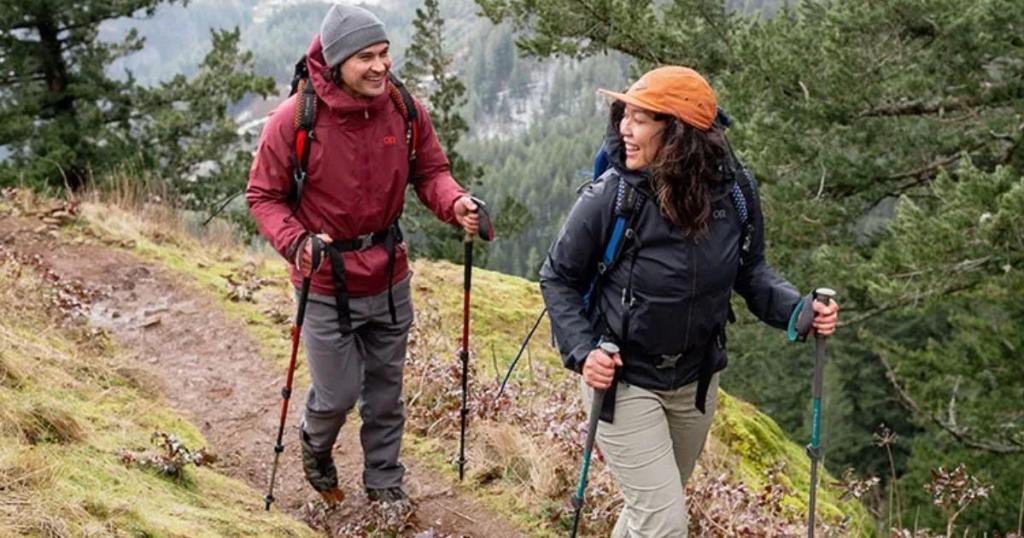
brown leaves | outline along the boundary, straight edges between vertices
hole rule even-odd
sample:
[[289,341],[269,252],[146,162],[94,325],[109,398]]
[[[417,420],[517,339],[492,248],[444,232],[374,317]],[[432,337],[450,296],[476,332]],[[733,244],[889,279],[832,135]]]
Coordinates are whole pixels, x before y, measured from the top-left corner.
[[235,273],[231,273],[223,276],[228,282],[229,289],[226,295],[229,300],[237,302],[255,302],[255,293],[268,283],[268,280],[260,276],[255,265],[249,264],[245,264]]
[[104,294],[98,289],[87,285],[81,281],[64,279],[47,264],[40,255],[34,255],[23,254],[8,250],[0,246],[0,265],[11,261],[16,266],[23,266],[32,267],[47,284],[43,291],[44,298],[50,307],[66,319],[71,320],[84,316],[87,312],[90,304]]
[[840,498],[841,500],[858,499],[862,498],[865,494],[880,483],[880,479],[876,476],[872,476],[862,480],[855,477],[853,468],[849,468],[844,471],[843,476],[839,480],[832,482],[832,486],[838,488],[842,491]]
[[992,489],[991,485],[982,484],[978,478],[967,474],[966,466],[961,463],[953,471],[948,471],[941,467],[931,470],[932,481],[924,486],[925,490],[932,494],[934,504],[942,508],[944,512],[951,512],[958,513],[976,500],[988,497]]
[[182,478],[184,467],[190,463],[198,467],[214,463],[217,459],[215,455],[204,448],[194,451],[187,448],[175,435],[164,432],[158,431],[153,433],[151,440],[158,448],[150,451],[133,451],[126,449],[121,449],[118,453],[120,460],[127,466],[137,466],[158,471],[162,475],[178,479]]

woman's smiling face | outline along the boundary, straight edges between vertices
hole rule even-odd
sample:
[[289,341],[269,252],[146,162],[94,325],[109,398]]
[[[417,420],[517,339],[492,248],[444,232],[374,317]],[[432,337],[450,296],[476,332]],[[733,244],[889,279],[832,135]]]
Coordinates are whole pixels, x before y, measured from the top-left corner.
[[625,150],[625,165],[628,170],[640,170],[651,164],[662,144],[661,134],[667,122],[656,120],[654,113],[626,103],[624,114],[619,126],[619,132],[623,139]]

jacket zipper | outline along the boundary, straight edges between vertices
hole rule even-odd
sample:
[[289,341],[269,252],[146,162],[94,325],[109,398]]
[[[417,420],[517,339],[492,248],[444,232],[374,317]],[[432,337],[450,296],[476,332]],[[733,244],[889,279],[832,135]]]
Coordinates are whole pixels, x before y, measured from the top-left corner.
[[685,353],[689,348],[689,338],[691,334],[692,318],[692,314],[697,282],[697,258],[695,254],[696,246],[695,244],[691,244],[691,264],[693,267],[692,273],[693,275],[691,283],[691,294],[689,301],[687,320],[683,351]]

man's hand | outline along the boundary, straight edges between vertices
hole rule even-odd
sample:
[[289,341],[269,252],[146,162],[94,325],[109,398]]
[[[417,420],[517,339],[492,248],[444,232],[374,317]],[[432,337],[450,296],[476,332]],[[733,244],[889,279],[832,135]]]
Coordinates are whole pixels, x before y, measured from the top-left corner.
[[455,215],[458,222],[470,237],[475,237],[477,233],[479,225],[479,216],[477,212],[477,205],[468,195],[460,197],[455,203],[454,208]]
[[586,384],[594,388],[603,390],[608,388],[611,384],[614,377],[616,367],[621,367],[623,363],[619,354],[610,356],[600,349],[594,349],[588,355],[584,363],[582,371],[583,377]]
[[815,300],[813,304],[815,315],[812,325],[816,333],[825,336],[829,336],[834,333],[838,319],[839,304],[832,299],[827,306],[819,301]]
[[[315,267],[312,267],[312,254],[313,236],[309,235],[303,240],[303,244],[298,250],[296,255],[295,264],[296,268],[304,278],[309,278],[313,273],[317,272],[324,262],[327,253],[322,253],[319,264]],[[329,244],[334,240],[327,234],[323,233],[315,235],[325,244]]]

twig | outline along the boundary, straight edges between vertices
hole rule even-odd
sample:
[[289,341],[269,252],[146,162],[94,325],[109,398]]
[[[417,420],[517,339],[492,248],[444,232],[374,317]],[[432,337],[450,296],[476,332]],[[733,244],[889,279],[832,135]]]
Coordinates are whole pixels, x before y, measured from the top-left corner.
[[815,197],[816,200],[820,200],[824,190],[827,171],[823,163],[822,166],[822,172],[818,191]]
[[906,408],[929,419],[941,428],[952,435],[957,441],[966,446],[997,454],[1015,454],[1024,453],[1024,445],[1012,444],[1002,444],[995,442],[985,442],[976,440],[969,436],[964,429],[958,428],[954,425],[949,425],[940,418],[923,410],[898,381],[894,370],[882,354],[877,354],[886,372],[886,377],[895,390]]
[[951,392],[950,400],[948,404],[948,422],[952,427],[956,427],[956,399],[960,384],[962,381],[962,377],[958,375]]
[[438,505],[452,513],[462,518],[475,524],[478,522],[470,517],[449,507],[444,504],[439,502]]
[[500,381],[500,374],[497,362],[494,340],[491,343],[492,363],[494,371],[496,383]]
[[731,536],[735,534],[729,531],[731,530],[724,527],[708,515],[701,503],[693,503],[697,506],[698,510],[703,517],[703,520],[706,521],[723,533],[723,536]]

